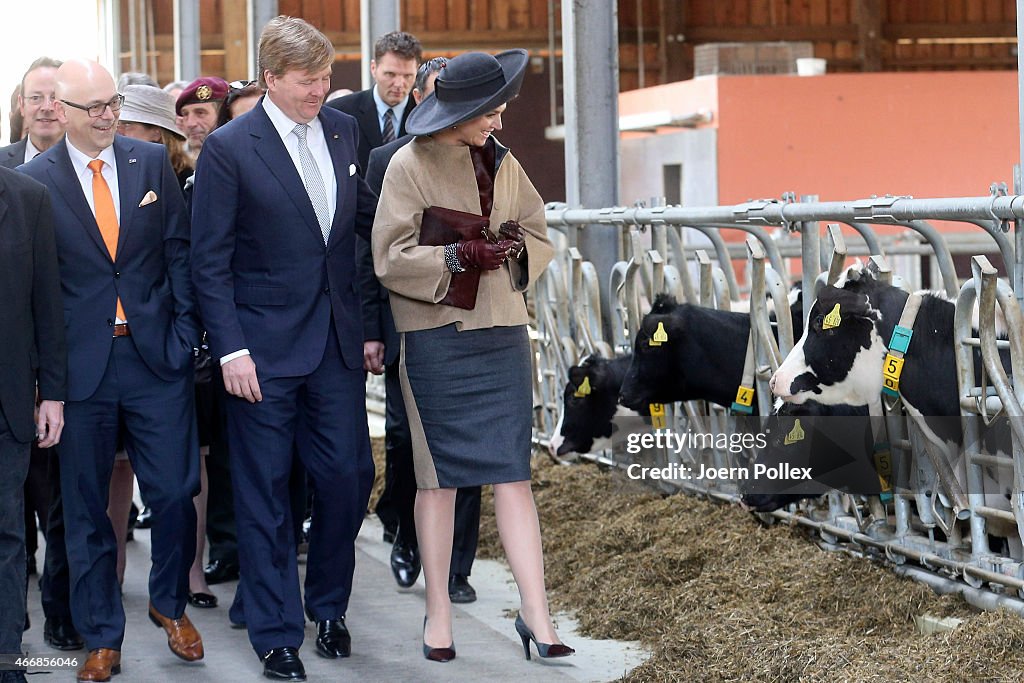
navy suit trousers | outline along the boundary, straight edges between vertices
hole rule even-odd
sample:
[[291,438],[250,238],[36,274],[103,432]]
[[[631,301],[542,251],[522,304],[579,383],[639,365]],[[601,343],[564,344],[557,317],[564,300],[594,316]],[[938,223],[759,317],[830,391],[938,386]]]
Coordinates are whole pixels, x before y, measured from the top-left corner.
[[[310,534],[305,583],[305,607],[315,620],[339,618],[347,612],[355,563],[354,543],[366,511],[374,472],[366,420],[364,375],[361,368],[352,370],[343,366],[333,320],[322,360],[313,373],[301,377],[259,378],[262,401],[255,403],[229,396],[227,407],[231,465],[241,573],[239,590],[250,641],[258,656],[275,647],[299,647],[303,641],[304,621],[299,585],[292,514],[289,502],[289,481],[294,453],[301,458],[314,491],[313,518]],[[254,359],[259,375],[259,357]]]
[[149,591],[153,606],[166,617],[179,618],[184,612],[188,595],[188,574],[195,555],[196,519],[193,498],[200,489],[198,441],[196,431],[192,372],[187,372],[178,380],[167,382],[153,375],[137,351],[132,337],[115,337],[106,370],[95,393],[85,401],[68,401],[65,406],[65,428],[58,448],[65,521],[65,538],[70,569],[72,617],[89,650],[100,648],[120,649],[126,623],[116,573],[116,540],[107,512],[109,484],[117,446],[120,421],[124,424],[125,445],[143,496],[154,513]]
[[22,632],[25,620],[26,590],[26,558],[24,528],[24,485],[29,468],[30,444],[17,442],[10,432],[4,415],[0,411],[0,654],[9,655],[21,654]]

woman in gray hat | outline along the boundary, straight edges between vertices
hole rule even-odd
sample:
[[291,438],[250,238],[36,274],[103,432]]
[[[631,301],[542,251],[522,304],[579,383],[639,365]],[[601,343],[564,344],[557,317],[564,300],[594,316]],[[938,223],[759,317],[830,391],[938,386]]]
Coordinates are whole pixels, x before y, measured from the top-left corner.
[[162,144],[166,147],[174,171],[182,188],[185,186],[185,182],[194,172],[194,164],[184,147],[184,137],[175,125],[175,97],[157,87],[139,84],[125,86],[122,93],[126,98],[120,114],[117,133],[137,139]]
[[498,530],[522,599],[515,626],[529,659],[531,639],[542,657],[562,657],[574,652],[559,641],[550,618],[545,588],[540,528],[530,485],[532,401],[531,358],[524,293],[545,269],[554,252],[547,237],[543,202],[515,157],[492,136],[501,129],[506,103],[517,95],[529,60],[525,50],[511,50],[499,54],[467,53],[451,59],[438,75],[434,91],[411,112],[405,128],[417,137],[395,154],[387,169],[373,229],[374,271],[388,289],[396,326],[402,335],[401,380],[411,428],[418,493],[414,510],[427,593],[423,641],[424,656],[438,662],[455,658],[447,580],[452,547],[455,489],[493,483]]

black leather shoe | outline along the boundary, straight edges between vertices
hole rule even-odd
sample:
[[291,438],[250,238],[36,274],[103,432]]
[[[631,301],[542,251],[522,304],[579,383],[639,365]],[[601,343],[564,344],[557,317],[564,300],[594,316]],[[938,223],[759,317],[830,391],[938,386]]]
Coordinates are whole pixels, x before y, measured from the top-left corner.
[[477,598],[475,590],[469,583],[467,577],[462,575],[452,575],[449,580],[448,590],[450,599],[452,603],[458,603],[462,604],[475,602]]
[[400,539],[396,539],[390,555],[390,564],[393,575],[399,586],[408,588],[415,584],[421,572],[421,565],[418,550],[411,547]]
[[395,526],[386,526],[384,527],[382,539],[384,543],[388,544],[392,544],[395,542],[397,535],[397,525]]
[[297,681],[306,681],[306,676],[304,667],[298,655],[298,650],[293,647],[282,647],[269,650],[261,657],[264,664],[264,677],[276,680]]
[[209,593],[199,592],[192,593],[190,590],[188,600],[189,604],[195,607],[204,609],[215,608],[218,604],[218,600],[216,596]]
[[326,658],[340,658],[349,657],[351,653],[351,638],[343,617],[335,619],[320,620],[316,622],[317,627],[316,650],[318,654]]
[[140,513],[139,513],[135,523],[135,528],[144,529],[150,529],[152,525],[152,521],[153,514],[151,509],[149,506],[145,506]]
[[44,621],[44,639],[47,644],[56,649],[64,651],[78,650],[83,648],[84,644],[82,638],[75,628],[70,618],[51,618]]
[[224,560],[215,560],[208,563],[204,569],[204,575],[208,584],[212,585],[240,579],[239,578],[239,567],[237,563],[231,563]]

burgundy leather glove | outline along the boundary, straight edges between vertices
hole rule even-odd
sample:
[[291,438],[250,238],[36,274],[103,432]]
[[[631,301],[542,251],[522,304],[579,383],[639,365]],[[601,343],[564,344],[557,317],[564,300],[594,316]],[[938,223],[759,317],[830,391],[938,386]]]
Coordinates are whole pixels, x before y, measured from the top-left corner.
[[490,243],[482,238],[458,242],[457,253],[458,260],[465,268],[476,268],[484,270],[497,270],[507,258],[507,252],[511,242],[507,240],[501,240],[495,243]]
[[512,242],[509,251],[509,257],[513,259],[519,259],[522,255],[525,249],[525,239],[526,233],[524,228],[516,221],[506,221],[499,227],[499,237],[503,238]]

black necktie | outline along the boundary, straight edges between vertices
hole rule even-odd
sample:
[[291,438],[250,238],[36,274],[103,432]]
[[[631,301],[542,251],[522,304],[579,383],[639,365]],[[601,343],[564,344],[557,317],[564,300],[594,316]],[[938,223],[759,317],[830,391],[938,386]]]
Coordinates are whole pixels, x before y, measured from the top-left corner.
[[394,116],[393,110],[389,108],[384,112],[384,122],[382,132],[382,140],[385,145],[395,139],[395,132],[393,120]]

